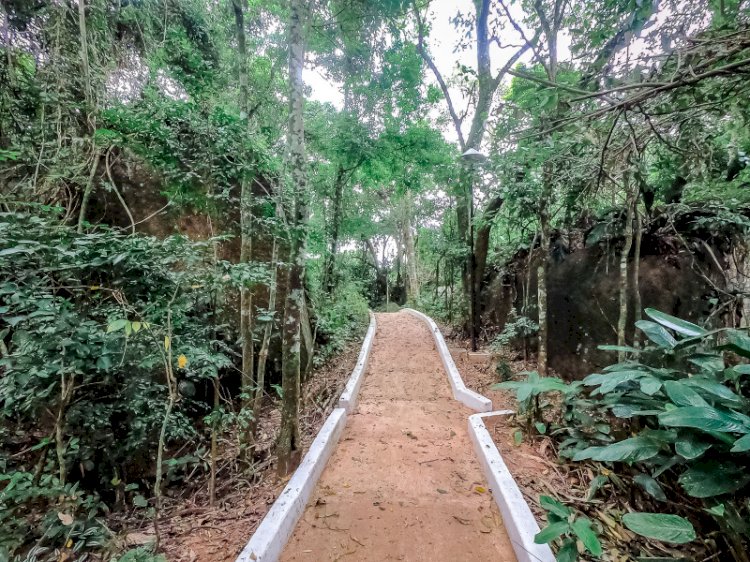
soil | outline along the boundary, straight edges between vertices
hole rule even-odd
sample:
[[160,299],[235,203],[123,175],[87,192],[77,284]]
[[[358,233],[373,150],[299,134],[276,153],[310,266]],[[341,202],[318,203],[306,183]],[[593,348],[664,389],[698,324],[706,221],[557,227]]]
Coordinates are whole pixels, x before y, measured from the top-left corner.
[[[544,511],[539,504],[539,495],[550,495],[564,502],[567,494],[579,480],[575,474],[568,472],[569,468],[559,464],[552,440],[544,436],[538,436],[531,440],[524,432],[522,441],[518,444],[514,436],[519,429],[516,415],[484,417],[485,424],[505,462],[533,511],[541,528],[546,525]],[[467,387],[491,399],[493,404],[493,410],[517,410],[517,403],[512,393],[491,388],[501,380],[495,369],[497,359],[487,352],[486,359],[482,360],[471,357],[464,348],[454,346],[451,349],[451,353]],[[513,375],[535,369],[535,364],[531,361],[505,359]]]
[[[237,444],[227,441],[220,444],[223,454],[218,464],[217,506],[208,506],[207,482],[189,483],[190,489],[177,497],[166,499],[166,509],[160,526],[162,551],[170,562],[233,562],[287,482],[276,477],[273,447],[280,421],[279,408],[275,399],[269,398],[260,420],[259,453],[260,458],[253,477],[243,476],[237,462]],[[305,452],[334,407],[355,365],[361,346],[361,341],[351,343],[341,354],[334,357],[311,374],[303,389],[301,417],[301,433]],[[125,526],[132,530],[122,537],[123,546],[133,547],[153,542],[153,526],[149,524],[138,529],[132,521]]]
[[467,418],[472,412],[452,398],[448,381],[429,330],[420,320],[403,312],[377,315],[378,331],[356,412],[348,419],[346,428],[282,557],[285,562],[299,561],[368,560],[447,561],[463,560],[503,562],[516,560],[503,523],[475,456],[467,431]]

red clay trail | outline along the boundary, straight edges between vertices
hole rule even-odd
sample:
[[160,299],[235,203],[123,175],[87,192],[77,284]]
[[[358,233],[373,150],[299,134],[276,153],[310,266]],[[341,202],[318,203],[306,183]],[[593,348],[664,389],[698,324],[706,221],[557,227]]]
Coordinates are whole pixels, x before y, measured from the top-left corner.
[[467,431],[467,418],[472,412],[452,398],[448,381],[430,332],[420,320],[403,312],[377,315],[378,328],[357,411],[350,416],[345,431],[321,478],[309,504],[282,556],[283,561],[325,562],[340,560],[363,561],[377,560],[469,562],[477,561],[512,562],[516,560],[496,506],[479,467]]

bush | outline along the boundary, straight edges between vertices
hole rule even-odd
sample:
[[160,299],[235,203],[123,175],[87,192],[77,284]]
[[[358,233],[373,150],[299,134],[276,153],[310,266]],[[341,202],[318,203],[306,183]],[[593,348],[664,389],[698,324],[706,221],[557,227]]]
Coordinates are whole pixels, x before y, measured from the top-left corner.
[[[17,212],[0,214],[0,373],[0,426],[2,475],[0,498],[0,545],[7,553],[33,544],[42,549],[63,546],[70,537],[88,532],[97,515],[114,506],[144,508],[154,471],[156,445],[167,399],[165,368],[167,340],[172,351],[173,367],[181,388],[206,386],[233,363],[227,350],[217,295],[254,274],[245,269],[212,261],[211,242],[196,243],[179,236],[163,240],[142,236],[126,236],[114,230],[100,229],[80,235],[51,216]],[[178,401],[167,427],[167,443],[193,443],[195,452],[201,447],[201,417],[211,410],[204,400],[194,400],[187,391]],[[167,459],[170,478],[179,480],[191,467],[177,459]],[[199,452],[187,457],[199,462]]]
[[[737,364],[737,357],[750,359],[750,336],[746,330],[722,329],[710,330],[647,308],[648,319],[635,324],[651,342],[645,349],[602,346],[605,350],[626,352],[637,358],[610,366],[562,389],[544,379],[530,377],[527,382],[513,384],[525,396],[536,396],[551,391],[563,391],[562,421],[550,432],[560,440],[560,455],[575,462],[598,462],[620,467],[618,477],[630,479],[657,511],[678,511],[682,514],[663,513],[630,514],[622,520],[631,531],[653,539],[674,543],[689,542],[695,535],[691,521],[716,528],[738,560],[746,560],[745,550],[750,534],[748,523],[750,474],[746,471],[750,456],[750,364]],[[607,478],[597,476],[592,484],[594,492]]]
[[342,281],[337,287],[331,298],[325,299],[316,307],[317,331],[318,339],[323,343],[315,360],[318,365],[343,349],[348,342],[362,337],[369,322],[369,311],[368,302],[362,294],[360,285],[353,281]]

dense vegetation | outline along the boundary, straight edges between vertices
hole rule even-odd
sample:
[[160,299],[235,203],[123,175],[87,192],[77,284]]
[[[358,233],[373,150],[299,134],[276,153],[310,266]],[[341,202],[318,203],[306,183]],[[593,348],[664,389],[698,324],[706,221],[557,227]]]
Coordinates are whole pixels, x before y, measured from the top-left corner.
[[[103,559],[139,560],[151,555],[116,542],[117,534],[148,519],[154,526],[157,552],[165,499],[186,486],[217,502],[217,461],[255,482],[270,463],[285,475],[301,457],[300,388],[312,370],[361,335],[369,311],[410,303],[455,326],[475,348],[486,343],[505,353],[516,347],[536,359],[537,371],[504,384],[517,390],[529,433],[551,435],[562,462],[584,463],[591,475],[588,499],[567,506],[545,497],[550,524],[539,540],[556,541],[561,561],[585,557],[617,559],[591,506],[613,496],[612,518],[643,538],[628,553],[745,560],[750,547],[748,501],[750,310],[750,27],[750,6],[744,0],[651,2],[638,0],[475,0],[451,8],[453,38],[438,34],[446,3],[413,0],[220,0],[0,0],[0,559],[34,560]],[[608,308],[588,306],[579,321],[592,347],[607,345],[611,366],[582,364],[568,382],[554,375],[556,274],[565,260],[596,248],[598,257],[590,277],[611,275]],[[646,283],[639,269],[647,257],[693,291],[682,310],[652,310],[673,287]],[[271,449],[259,443],[260,418],[281,410]],[[603,316],[612,333],[588,333],[585,323]],[[511,306],[500,309],[498,291],[512,286]],[[324,76],[330,86],[308,86],[309,71]]]

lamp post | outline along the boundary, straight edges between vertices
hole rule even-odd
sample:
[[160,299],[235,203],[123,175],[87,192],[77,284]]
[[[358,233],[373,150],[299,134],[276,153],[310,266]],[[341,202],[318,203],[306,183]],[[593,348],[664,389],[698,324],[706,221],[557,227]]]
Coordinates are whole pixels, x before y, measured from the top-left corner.
[[488,157],[474,148],[470,148],[463,153],[461,157],[467,167],[468,175],[468,180],[465,187],[467,189],[468,235],[465,242],[469,254],[467,262],[468,271],[466,276],[469,283],[469,331],[472,351],[477,351],[477,330],[478,326],[477,305],[477,280],[475,279],[476,269],[476,259],[474,249],[474,214],[473,191],[475,164],[483,161]]

